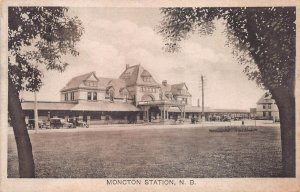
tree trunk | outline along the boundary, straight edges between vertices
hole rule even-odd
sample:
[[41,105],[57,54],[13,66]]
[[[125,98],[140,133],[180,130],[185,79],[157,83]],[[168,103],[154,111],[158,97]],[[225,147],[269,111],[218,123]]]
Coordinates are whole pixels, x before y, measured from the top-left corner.
[[296,169],[295,164],[295,97],[293,92],[286,88],[278,88],[271,90],[270,90],[273,97],[274,98],[279,109],[280,122],[281,138],[282,156],[283,176],[286,177],[295,177],[295,173]]
[[21,104],[19,99],[19,95],[17,89],[9,77],[8,94],[8,109],[11,120],[11,124],[12,124],[16,142],[18,155],[19,167],[19,173],[21,178],[34,178],[35,176],[34,159],[33,161],[32,147],[29,136],[26,126],[25,120],[22,109]]

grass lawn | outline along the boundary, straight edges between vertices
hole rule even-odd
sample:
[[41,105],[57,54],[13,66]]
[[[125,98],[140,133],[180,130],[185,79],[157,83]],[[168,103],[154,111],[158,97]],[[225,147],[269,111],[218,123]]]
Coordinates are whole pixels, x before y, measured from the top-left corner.
[[[281,153],[279,127],[255,127],[259,130],[252,132],[210,132],[208,127],[203,128],[183,128],[135,130],[105,131],[32,133],[30,135],[32,143],[34,156],[36,167],[36,176],[42,178],[123,178],[127,177],[134,178],[154,178],[164,177],[173,178],[180,178],[189,177],[193,178],[206,177],[279,177],[281,168]],[[18,165],[16,147],[13,135],[10,134],[8,140],[8,177],[18,177]]]

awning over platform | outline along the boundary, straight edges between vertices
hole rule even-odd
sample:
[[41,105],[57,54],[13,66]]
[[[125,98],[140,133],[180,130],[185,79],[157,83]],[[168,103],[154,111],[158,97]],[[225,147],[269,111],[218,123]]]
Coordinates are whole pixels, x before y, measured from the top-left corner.
[[[207,113],[250,113],[250,111],[238,109],[216,109],[208,108],[204,108],[204,112]],[[193,106],[185,106],[185,112],[196,113],[200,113],[202,112],[202,108],[201,107]],[[180,110],[176,107],[171,107],[169,110],[169,112],[180,112]]]
[[[108,111],[125,112],[136,111],[140,111],[140,109],[133,105],[128,103],[114,103],[106,101],[100,101],[96,102],[92,102],[76,103],[56,102],[38,102],[37,105],[38,110],[59,110],[78,111]],[[22,102],[22,109],[25,110],[33,110],[34,108],[34,102],[32,101]]]
[[120,103],[114,102],[116,103],[105,101],[100,101],[98,102],[94,102],[80,103],[75,105],[71,110],[76,111],[114,111],[125,112],[136,111],[140,111],[140,109],[133,105],[128,103]]
[[[38,109],[41,110],[70,110],[77,104],[75,103],[57,102],[50,102],[45,101],[41,102],[38,102],[37,105]],[[26,101],[21,103],[23,111],[24,110],[33,110],[34,108],[34,102],[32,101]]]

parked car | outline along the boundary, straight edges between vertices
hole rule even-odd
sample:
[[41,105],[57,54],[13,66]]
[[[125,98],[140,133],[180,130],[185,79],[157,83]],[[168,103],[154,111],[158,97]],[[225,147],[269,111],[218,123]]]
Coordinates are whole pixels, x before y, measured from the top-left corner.
[[70,127],[69,125],[70,129],[71,127],[76,128],[78,126],[80,127],[84,127],[88,128],[89,126],[85,121],[79,120],[76,118],[70,118],[69,120],[68,118],[68,123],[70,123]]
[[88,128],[89,128],[89,126],[85,121],[79,120],[77,122],[77,126],[85,128],[83,127]]
[[[28,119],[28,124],[26,124],[27,128],[27,129],[31,130],[29,129],[35,129],[35,119]],[[40,120],[38,120],[38,128],[45,128],[46,127],[46,123],[44,121]]]
[[270,116],[259,116],[255,117],[255,120],[270,120],[274,119]]
[[227,116],[223,116],[221,119],[221,121],[230,121],[231,120],[230,117]]
[[58,129],[64,127],[65,124],[65,120],[61,118],[51,118],[50,121],[50,128],[53,128]]

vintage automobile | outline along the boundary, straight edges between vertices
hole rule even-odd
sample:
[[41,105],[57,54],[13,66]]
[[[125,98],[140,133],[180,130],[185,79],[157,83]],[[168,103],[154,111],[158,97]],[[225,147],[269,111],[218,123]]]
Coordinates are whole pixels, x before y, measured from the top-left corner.
[[61,128],[65,127],[67,128],[71,128],[72,126],[72,124],[68,122],[65,121],[65,119],[59,118],[51,118],[50,121],[50,128],[58,129]]
[[77,122],[77,126],[85,128],[89,128],[89,126],[85,121],[79,120]]
[[[26,125],[27,129],[31,130],[34,129],[35,129],[35,119],[28,119],[28,123]],[[46,123],[44,121],[40,120],[38,120],[38,128],[45,128],[46,127]]]
[[78,118],[72,118],[68,119],[69,124],[70,122],[70,127],[77,128],[75,127],[79,127],[88,128],[89,126],[86,122],[82,120],[78,120]]

